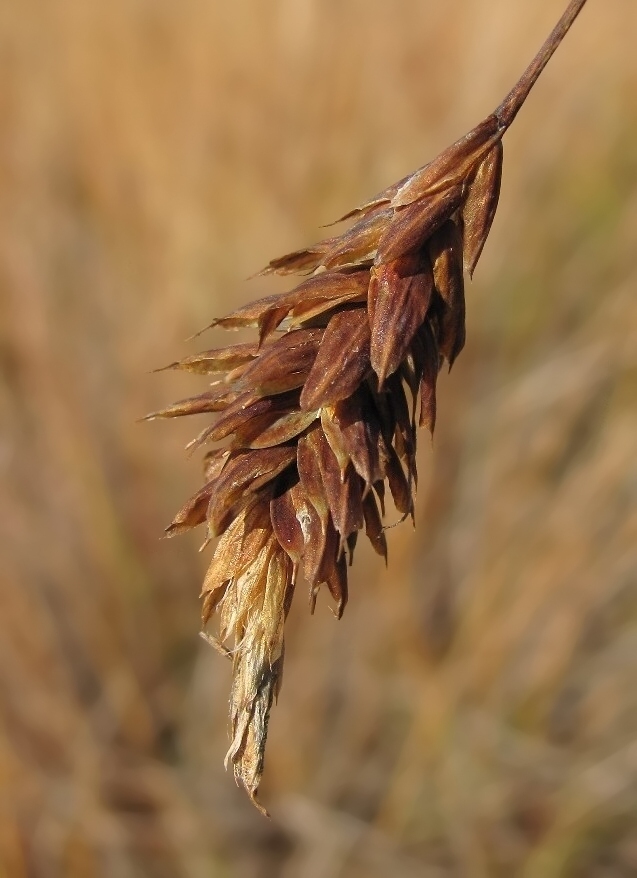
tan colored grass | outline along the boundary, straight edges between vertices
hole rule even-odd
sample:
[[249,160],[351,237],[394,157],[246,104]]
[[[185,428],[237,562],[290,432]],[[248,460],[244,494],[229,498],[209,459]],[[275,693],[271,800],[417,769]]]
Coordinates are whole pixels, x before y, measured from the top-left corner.
[[[198,611],[191,554],[155,539],[198,467],[174,460],[178,431],[146,431],[133,420],[171,395],[166,381],[139,379],[211,316],[247,300],[253,291],[237,283],[237,263],[249,274],[275,253],[308,241],[317,225],[406,172],[461,133],[479,100],[490,109],[561,9],[561,2],[534,4],[527,10],[502,2],[466,4],[450,25],[437,4],[407,4],[400,18],[388,4],[352,5],[304,5],[312,27],[297,33],[281,6],[181,4],[180,9],[118,3],[5,4],[1,13],[4,75],[0,204],[2,293],[1,604],[0,860],[7,875],[207,874],[217,868],[242,876],[287,866],[289,874],[442,874],[601,875],[609,860],[620,875],[634,872],[634,667],[634,351],[635,82],[633,2],[593,3],[547,77],[510,134],[507,190],[468,306],[473,338],[446,384],[434,452],[422,449],[419,522],[427,537],[419,544],[407,528],[389,533],[394,568],[378,578],[361,554],[349,618],[291,616],[284,697],[272,726],[265,793],[276,816],[273,828],[262,830],[216,766],[226,740],[224,700],[228,681],[207,651],[192,653]],[[608,375],[606,405],[596,408],[592,375]],[[446,57],[467,59],[435,88]],[[447,613],[452,644],[442,653],[439,621]],[[598,425],[581,448],[573,438],[588,422]],[[509,39],[505,49],[492,33],[494,18]],[[188,394],[188,382],[175,379],[174,396]],[[556,387],[556,403],[545,401],[546,384]],[[452,592],[451,610],[434,597]],[[567,95],[561,83],[578,73]]]

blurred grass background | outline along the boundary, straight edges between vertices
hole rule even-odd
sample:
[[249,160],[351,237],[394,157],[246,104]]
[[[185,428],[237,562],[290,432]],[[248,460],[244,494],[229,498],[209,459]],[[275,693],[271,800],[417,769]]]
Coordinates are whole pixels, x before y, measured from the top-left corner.
[[503,194],[494,229],[468,295],[468,344],[452,374],[441,379],[438,429],[433,447],[422,437],[417,526],[390,530],[390,567],[359,549],[347,612],[337,625],[322,600],[313,619],[301,588],[289,619],[285,686],[273,716],[262,795],[274,818],[262,819],[223,771],[229,667],[199,639],[199,586],[205,559],[196,554],[197,536],[162,543],[162,529],[200,480],[200,466],[180,452],[197,423],[135,424],[143,413],[202,389],[194,377],[149,371],[199,348],[182,341],[213,318],[270,289],[243,281],[270,258],[316,239],[318,227],[421,164],[493,110],[561,14],[565,0],[399,0],[238,0],[234,4],[186,0],[5,0],[0,13],[0,877],[50,878],[340,878],[490,876],[621,878],[637,874],[637,60],[635,0],[590,2],[506,138]]

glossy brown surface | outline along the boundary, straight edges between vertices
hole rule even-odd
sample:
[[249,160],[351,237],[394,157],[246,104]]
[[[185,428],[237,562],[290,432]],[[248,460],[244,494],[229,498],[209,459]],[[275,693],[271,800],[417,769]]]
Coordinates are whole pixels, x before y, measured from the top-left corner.
[[[149,370],[205,349],[258,339],[258,329],[185,339],[216,318],[293,285],[289,278],[242,281],[275,256],[342,229],[317,229],[436,155],[494,107],[562,11],[558,0],[439,3],[341,3],[152,3],[20,0],[3,6],[0,178],[1,269],[0,588],[0,860],[9,876],[317,876],[521,874],[595,878],[634,875],[635,547],[635,101],[635,0],[590,2],[507,134],[504,177],[498,212],[466,298],[467,343],[452,370],[439,373],[436,439],[419,432],[416,522],[387,530],[388,567],[361,533],[342,620],[326,587],[310,617],[302,584],[287,618],[284,682],[272,714],[261,795],[273,816],[265,821],[224,770],[232,667],[195,635],[200,622],[199,589],[215,544],[197,554],[205,529],[171,540],[158,539],[175,511],[202,482],[203,448],[190,458],[179,450],[214,418],[207,414],[139,425],[142,414],[209,390],[215,376]],[[398,522],[388,489],[384,523]]]

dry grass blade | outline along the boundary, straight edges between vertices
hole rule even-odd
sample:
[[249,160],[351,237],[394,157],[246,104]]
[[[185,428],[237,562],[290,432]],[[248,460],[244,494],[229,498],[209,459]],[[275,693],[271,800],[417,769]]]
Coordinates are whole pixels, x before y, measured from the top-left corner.
[[[444,359],[451,366],[465,343],[464,266],[473,273],[493,221],[500,187],[503,136],[543,68],[586,1],[573,2],[543,49],[499,109],[423,168],[347,215],[358,218],[350,230],[270,262],[264,273],[318,272],[285,295],[265,298],[215,322],[219,327],[255,327],[259,333],[258,343],[215,350],[174,363],[173,368],[223,375],[227,396],[202,395],[155,414],[163,417],[225,408],[218,422],[195,442],[222,441],[234,436],[219,472],[181,509],[168,530],[171,535],[207,521],[210,535],[221,536],[205,585],[204,625],[214,612],[219,620],[219,641],[232,653],[234,673],[231,696],[232,742],[228,755],[237,778],[255,803],[263,767],[269,712],[280,683],[284,651],[284,623],[300,570],[309,583],[312,609],[320,586],[325,584],[341,616],[347,600],[346,551],[352,552],[357,533],[364,529],[375,551],[386,557],[387,547],[373,488],[382,503],[387,483],[397,510],[405,516],[414,513],[416,418],[433,432],[436,415],[436,377]],[[287,331],[273,340],[267,338],[289,317]]]

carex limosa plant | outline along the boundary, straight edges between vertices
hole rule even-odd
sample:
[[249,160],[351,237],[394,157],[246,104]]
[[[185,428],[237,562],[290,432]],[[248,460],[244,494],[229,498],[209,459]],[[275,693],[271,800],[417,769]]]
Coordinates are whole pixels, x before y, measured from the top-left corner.
[[[232,740],[228,755],[236,776],[255,804],[262,773],[270,708],[280,688],[284,654],[284,624],[298,582],[306,580],[312,610],[320,587],[326,585],[340,618],[348,599],[348,570],[360,530],[364,531],[378,555],[388,557],[384,523],[386,485],[396,508],[405,517],[414,515],[417,427],[435,431],[437,375],[445,361],[450,369],[465,344],[464,274],[472,275],[487,239],[498,203],[503,161],[502,139],[545,66],[587,1],[573,0],[538,54],[497,110],[428,164],[340,218],[353,221],[349,230],[272,261],[262,273],[307,275],[292,291],[263,298],[211,323],[211,327],[256,329],[256,341],[206,351],[168,366],[214,377],[210,390],[147,416],[151,419],[215,412],[219,415],[189,446],[205,448],[205,484],[179,511],[166,531],[171,536],[206,523],[208,541],[219,537],[202,589],[204,637],[233,662],[230,708]],[[214,616],[218,633],[205,631]]]

